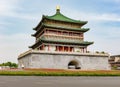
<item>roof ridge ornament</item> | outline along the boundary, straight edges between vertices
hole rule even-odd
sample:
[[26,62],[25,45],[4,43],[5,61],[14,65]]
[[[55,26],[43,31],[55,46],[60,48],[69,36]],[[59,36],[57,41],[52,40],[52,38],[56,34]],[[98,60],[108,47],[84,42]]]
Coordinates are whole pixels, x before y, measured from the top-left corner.
[[60,12],[60,6],[58,4],[56,7],[56,12]]

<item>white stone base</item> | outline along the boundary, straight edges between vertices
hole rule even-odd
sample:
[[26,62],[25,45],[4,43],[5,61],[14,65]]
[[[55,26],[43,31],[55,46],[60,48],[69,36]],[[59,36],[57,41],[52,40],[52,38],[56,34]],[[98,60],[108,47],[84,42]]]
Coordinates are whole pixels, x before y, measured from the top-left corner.
[[83,54],[77,53],[61,53],[53,52],[55,53],[47,52],[31,51],[23,55],[20,55],[18,59],[19,67],[20,68],[21,68],[23,63],[25,69],[26,68],[44,68],[59,69],[68,69],[68,65],[71,61],[75,61],[79,64],[78,65],[81,69],[82,70],[109,70],[111,69],[109,64],[108,61],[109,55],[105,54],[104,55],[102,54],[98,54],[100,55],[96,54],[84,53],[85,54],[81,53]]

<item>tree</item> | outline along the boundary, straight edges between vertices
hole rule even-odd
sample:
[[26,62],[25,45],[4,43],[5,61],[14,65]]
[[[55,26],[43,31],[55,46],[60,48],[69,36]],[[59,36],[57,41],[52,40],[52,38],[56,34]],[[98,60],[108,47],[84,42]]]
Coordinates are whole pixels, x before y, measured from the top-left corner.
[[18,66],[18,64],[14,63],[12,63],[12,67],[17,68]]
[[9,66],[11,68],[17,68],[18,66],[18,64],[10,62],[8,62],[0,64],[0,66]]
[[8,63],[5,63],[7,67],[8,65],[11,69],[12,66],[12,63],[11,62],[6,62]]
[[0,64],[1,67],[3,65],[1,64]]

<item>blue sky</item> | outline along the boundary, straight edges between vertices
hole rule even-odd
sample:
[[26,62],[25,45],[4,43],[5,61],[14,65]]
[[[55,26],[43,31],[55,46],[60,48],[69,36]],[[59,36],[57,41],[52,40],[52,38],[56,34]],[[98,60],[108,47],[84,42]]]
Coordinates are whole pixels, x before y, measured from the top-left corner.
[[0,50],[0,63],[8,61],[17,62],[17,57],[19,54],[28,50],[28,46],[32,45],[34,42],[34,38],[30,36],[36,31],[31,30],[37,25],[41,19],[42,15],[51,15],[55,14],[55,9],[57,5],[60,5],[61,9],[61,13],[71,18],[79,20],[88,21],[88,24],[83,27],[91,28],[90,29],[90,31],[86,32],[85,35],[85,40],[88,41],[94,41],[94,45],[90,46],[89,50],[93,52],[98,51],[104,51],[110,53],[111,55],[120,54],[120,45],[119,47],[120,41],[120,0],[0,0]]

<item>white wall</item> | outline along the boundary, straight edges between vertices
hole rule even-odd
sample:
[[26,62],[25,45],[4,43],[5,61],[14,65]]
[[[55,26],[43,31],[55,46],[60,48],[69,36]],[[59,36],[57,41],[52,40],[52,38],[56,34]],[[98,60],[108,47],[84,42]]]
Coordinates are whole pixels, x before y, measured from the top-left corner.
[[38,53],[40,54],[33,54],[35,53],[32,54],[29,56],[24,57],[19,60],[19,62],[20,64],[20,61],[24,61],[25,68],[47,68],[62,69],[68,69],[68,66],[69,62],[73,61],[74,60],[78,62],[80,67],[81,67],[82,70],[110,70],[110,67],[108,61],[108,57],[106,56],[94,56],[96,55],[92,56],[91,55],[89,56],[90,55],[85,56],[81,55],[83,56],[79,55],[72,55],[68,54],[70,55],[65,54],[67,55],[63,54],[44,54]]

